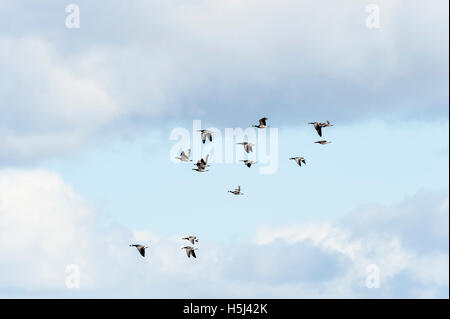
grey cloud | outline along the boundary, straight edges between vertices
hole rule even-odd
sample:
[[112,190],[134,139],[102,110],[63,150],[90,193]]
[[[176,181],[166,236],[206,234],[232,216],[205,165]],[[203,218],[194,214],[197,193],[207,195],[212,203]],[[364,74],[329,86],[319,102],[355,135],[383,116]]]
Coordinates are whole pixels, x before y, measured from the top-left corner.
[[391,207],[385,207],[378,205],[374,205],[360,208],[355,212],[347,216],[341,223],[342,227],[348,231],[356,238],[366,238],[380,236],[380,234],[394,236],[398,237],[406,248],[412,249],[420,253],[424,253],[434,251],[448,253],[449,249],[449,229],[448,192],[443,191],[431,193],[422,192],[404,200],[401,203]]
[[[68,146],[76,148],[100,136],[120,134],[138,123],[157,123],[162,120],[189,121],[194,118],[206,119],[214,126],[244,126],[264,115],[278,126],[297,124],[299,120],[334,120],[343,123],[376,117],[388,120],[415,118],[439,118],[448,116],[448,2],[435,2],[431,5],[420,1],[406,2],[399,1],[381,4],[382,24],[380,29],[370,30],[365,27],[365,4],[301,1],[280,6],[277,1],[247,1],[237,9],[223,2],[136,1],[131,5],[119,2],[101,1],[78,1],[81,11],[81,29],[66,30],[64,5],[54,2],[3,1],[0,16],[0,36],[15,44],[35,38],[49,53],[48,57],[25,46],[18,50],[3,45],[3,57],[0,63],[2,89],[0,97],[0,130],[10,133],[10,145],[3,147],[12,159],[25,159],[63,152],[58,134],[71,133],[69,140],[79,141]],[[29,145],[34,135],[52,137],[40,139],[33,154],[19,154],[16,138],[20,137]],[[77,112],[75,105],[90,112]],[[89,87],[93,90],[82,99]]]
[[281,240],[276,240],[269,245],[260,246],[256,245],[239,246],[232,249],[232,259],[227,262],[224,268],[224,275],[229,278],[241,281],[260,282],[275,284],[293,284],[297,283],[306,284],[320,284],[344,273],[345,267],[349,265],[350,260],[345,256],[333,251],[325,251],[323,248],[316,246],[308,240],[293,244],[289,244]]

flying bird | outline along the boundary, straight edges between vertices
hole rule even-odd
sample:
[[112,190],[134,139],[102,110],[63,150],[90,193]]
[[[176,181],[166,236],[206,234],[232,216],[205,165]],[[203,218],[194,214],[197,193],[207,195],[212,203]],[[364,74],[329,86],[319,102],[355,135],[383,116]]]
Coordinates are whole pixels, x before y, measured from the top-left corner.
[[145,257],[145,249],[150,247],[146,246],[133,244],[128,245],[131,247],[136,247],[139,253],[144,257]]
[[301,163],[306,164],[306,162],[304,158],[305,157],[293,157],[289,159],[291,160],[295,160],[300,167],[303,164]]
[[321,141],[317,141],[314,143],[322,144],[322,145],[331,143],[331,141],[323,140],[319,140]]
[[195,259],[196,257],[195,250],[199,249],[197,248],[196,248],[189,246],[185,246],[187,247],[183,247],[180,249],[185,249],[186,251],[187,257],[190,258],[191,254]]
[[240,162],[243,162],[246,166],[250,168],[253,164],[257,164],[256,163],[255,161],[247,160],[240,160]]
[[228,193],[229,192],[235,195],[244,195],[242,192],[241,194],[240,187],[239,185],[235,190],[231,191],[229,189]]
[[269,119],[266,117],[264,117],[259,120],[259,125],[254,125],[251,127],[261,128],[265,128],[269,127],[266,123],[266,121]]
[[307,124],[312,124],[316,130],[319,136],[322,137],[322,127],[328,127],[333,126],[328,120],[327,121],[323,123],[317,122],[310,122]]
[[206,129],[202,130],[198,130],[196,131],[201,132],[201,136],[203,144],[205,144],[207,138],[210,142],[212,142],[212,132],[208,130],[204,130]]
[[181,239],[190,241],[194,246],[196,244],[194,243],[199,241],[198,240],[196,236],[189,236]]
[[176,157],[176,159],[178,159],[184,162],[191,162],[193,161],[189,159],[191,150],[189,148],[186,152],[182,151],[179,157]]
[[325,123],[321,123],[321,126],[324,127],[329,127],[334,125],[332,124],[327,120]]
[[205,158],[200,159],[195,165],[198,167],[192,169],[195,170],[199,172],[204,172],[209,171],[205,168],[210,166],[207,164],[209,156],[209,154],[208,153],[205,157]]
[[247,142],[239,142],[241,143],[237,143],[235,144],[243,145],[244,148],[247,153],[249,153],[253,151],[252,147],[255,145]]

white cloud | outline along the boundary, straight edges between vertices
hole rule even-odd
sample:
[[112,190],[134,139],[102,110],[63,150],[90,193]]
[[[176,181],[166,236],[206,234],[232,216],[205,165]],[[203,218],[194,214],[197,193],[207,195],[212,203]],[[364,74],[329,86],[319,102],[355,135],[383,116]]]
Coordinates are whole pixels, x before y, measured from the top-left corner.
[[291,244],[302,241],[311,240],[315,245],[319,245],[326,249],[333,250],[353,258],[360,247],[360,244],[356,242],[352,242],[347,238],[347,234],[329,223],[324,222],[320,223],[307,223],[299,225],[295,225],[290,227],[283,227],[274,229],[270,227],[260,227],[256,235],[256,244],[263,245],[268,245],[277,239],[281,239]]
[[[20,170],[0,170],[0,287],[0,296],[134,297],[332,297],[448,297],[448,247],[428,245],[427,251],[413,246],[406,239],[415,235],[387,224],[384,220],[390,220],[396,225],[407,220],[409,216],[418,214],[441,223],[448,217],[448,210],[444,207],[449,197],[419,195],[397,205],[407,210],[408,214],[400,213],[401,218],[391,219],[390,209],[378,210],[378,218],[369,220],[363,210],[352,215],[351,222],[340,223],[314,222],[285,227],[260,226],[253,243],[218,244],[200,241],[197,260],[188,259],[180,248],[185,244],[179,234],[169,237],[159,235],[152,230],[131,230],[119,225],[104,225],[94,209],[72,190],[57,174],[46,171]],[[78,264],[81,268],[81,287],[78,291],[65,288],[65,267],[69,264]],[[381,285],[379,289],[365,288],[366,268],[368,264],[378,264],[381,272]],[[132,242],[150,243],[147,258],[142,258],[135,249],[127,246]],[[439,210],[443,207],[446,211],[434,212],[418,210],[415,201],[421,201],[427,206]],[[373,232],[360,231],[360,217],[374,226]],[[419,224],[409,228],[409,232],[416,229],[428,232],[427,224],[422,230],[420,219],[415,219]],[[440,234],[439,240],[448,241],[448,221],[446,231]],[[428,239],[430,234],[424,233],[424,241],[430,243]]]
[[88,263],[90,240],[94,221],[92,209],[85,204],[82,198],[78,195],[56,174],[43,171],[28,171],[0,170],[0,233],[1,269],[0,286],[7,287],[19,287],[23,289],[37,288],[41,289],[62,288],[64,284],[65,270],[66,265],[72,263],[84,264]]

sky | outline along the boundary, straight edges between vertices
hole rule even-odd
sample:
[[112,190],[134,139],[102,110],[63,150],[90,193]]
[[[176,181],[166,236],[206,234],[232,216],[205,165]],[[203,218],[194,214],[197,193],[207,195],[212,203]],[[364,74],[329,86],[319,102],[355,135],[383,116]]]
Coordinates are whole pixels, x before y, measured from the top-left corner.
[[[293,1],[255,0],[83,1],[62,1],[1,0],[0,9],[0,298],[449,298],[449,242],[448,1]],[[209,172],[194,172],[192,163],[179,163],[173,158],[182,149],[191,148],[193,162],[211,152]],[[271,128],[247,130],[248,136],[228,136],[227,129],[247,129],[265,115]],[[196,259],[186,257],[182,237],[195,234],[199,239]],[[255,143],[254,152],[247,155],[258,162],[249,169],[237,160],[248,158],[238,143],[244,139]],[[379,26],[368,28],[366,6],[372,2],[379,10]],[[79,8],[79,28],[67,28],[70,2]],[[213,142],[201,143],[197,125],[214,130]],[[320,139],[309,121],[331,121]],[[150,246],[144,259],[130,243]],[[299,167],[289,157],[304,156],[307,164]],[[234,196],[227,192],[240,185],[244,196]],[[313,143],[323,138],[333,143],[325,145]]]

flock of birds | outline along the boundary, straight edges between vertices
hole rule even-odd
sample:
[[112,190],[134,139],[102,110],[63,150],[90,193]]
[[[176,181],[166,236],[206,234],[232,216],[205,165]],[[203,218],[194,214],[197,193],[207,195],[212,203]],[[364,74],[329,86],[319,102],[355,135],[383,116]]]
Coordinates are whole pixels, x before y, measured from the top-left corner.
[[[187,246],[180,248],[185,250],[188,258],[192,257],[196,258],[195,250],[199,249],[193,247],[199,240],[196,236],[183,237],[182,240],[188,240],[193,246]],[[196,168],[191,169],[200,172],[207,172],[209,167],[208,163],[209,153],[203,158],[202,158],[195,163]],[[309,122],[308,124],[313,125],[319,136],[322,137],[322,128],[334,126],[328,121],[322,122]],[[211,143],[213,139],[213,133],[209,130],[204,129],[197,131],[201,133],[201,138],[204,145],[208,139]],[[183,162],[193,162],[190,158],[191,149],[187,149],[186,151],[183,151],[175,158]],[[150,247],[144,245],[130,244],[129,247],[136,247],[139,253],[145,258],[145,250]],[[246,153],[252,152],[254,144],[247,142],[240,142],[236,145],[242,145]],[[268,118],[264,117],[259,120],[259,125],[253,125],[251,126],[260,129],[268,128],[267,122]],[[306,163],[305,157],[300,156],[288,158],[294,161],[300,166]],[[229,190],[228,192],[234,195],[245,195],[241,191],[240,185],[233,190]],[[250,160],[239,160],[242,162],[249,168],[257,162]],[[331,143],[331,141],[323,140],[313,142],[323,145]]]
[[[196,257],[195,250],[199,249],[191,246],[186,246],[181,248],[183,251],[183,248],[186,252],[188,258],[190,258],[192,255],[195,259]],[[128,246],[132,247],[136,247],[138,251],[141,255],[143,257],[145,257],[145,250],[150,247],[146,246],[137,244],[131,244]],[[198,240],[196,236],[190,236],[182,238],[184,240],[188,240],[193,245],[195,245],[196,242],[198,242]]]

